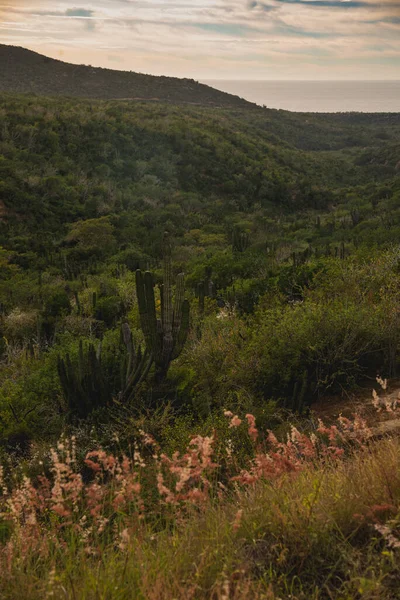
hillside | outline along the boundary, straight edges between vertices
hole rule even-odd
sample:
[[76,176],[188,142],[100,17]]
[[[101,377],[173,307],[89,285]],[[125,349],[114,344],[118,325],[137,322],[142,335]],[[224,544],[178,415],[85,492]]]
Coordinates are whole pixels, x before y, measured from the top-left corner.
[[[161,265],[163,231],[168,230],[173,238],[175,268],[185,270],[189,287],[194,295],[206,269],[212,269],[214,286],[221,303],[233,304],[242,312],[251,314],[266,292],[275,287],[285,302],[304,297],[303,285],[309,286],[318,271],[330,270],[330,257],[373,256],[375,246],[385,249],[398,242],[400,229],[398,144],[399,115],[343,116],[300,115],[261,109],[216,108],[126,101],[73,100],[4,94],[0,96],[0,238],[5,260],[11,261],[10,276],[17,267],[18,277],[13,277],[13,292],[7,275],[0,287],[0,304],[6,315],[35,306],[42,314],[43,298],[37,279],[43,271],[54,289],[67,290],[66,305],[76,301],[72,290],[80,291],[75,278],[97,273],[103,284],[107,273]],[[110,293],[118,308],[103,314],[98,307],[86,308],[92,319],[95,314],[106,328],[125,313],[113,282]],[[278,393],[273,372],[270,380],[256,383],[257,393]],[[294,374],[290,374],[283,393],[291,396]],[[241,237],[240,252],[233,251],[236,231]],[[111,302],[106,289],[104,302]]]
[[[360,126],[356,117],[352,120],[310,114],[306,119],[299,115],[264,109],[248,110],[186,106],[177,108],[168,104],[118,101],[51,99],[5,94],[0,97],[0,197],[2,217],[11,227],[2,243],[8,246],[12,237],[34,231],[38,224],[53,234],[63,231],[66,223],[126,209],[130,211],[138,202],[145,203],[142,210],[148,213],[152,205],[176,203],[176,195],[189,194],[198,198],[200,210],[210,210],[219,200],[225,213],[249,213],[259,204],[262,209],[295,212],[310,209],[326,210],[332,202],[332,195],[345,187],[389,181],[399,174],[397,143],[400,130],[399,114],[383,120],[380,115],[369,115]],[[186,227],[183,215],[179,226]],[[159,221],[161,211],[154,218]]]
[[0,91],[32,94],[46,96],[59,96],[110,99],[122,98],[126,99],[157,100],[173,103],[186,103],[216,106],[251,106],[251,104],[235,96],[219,91],[190,79],[182,79],[170,77],[160,77],[136,73],[71,64],[49,58],[24,48],[0,44]]
[[228,106],[139,100],[53,97],[0,92],[0,595],[2,600],[51,598],[137,600],[224,600],[306,600],[398,600],[400,529],[399,441],[376,439],[398,433],[400,352],[400,115],[302,115],[247,105]]

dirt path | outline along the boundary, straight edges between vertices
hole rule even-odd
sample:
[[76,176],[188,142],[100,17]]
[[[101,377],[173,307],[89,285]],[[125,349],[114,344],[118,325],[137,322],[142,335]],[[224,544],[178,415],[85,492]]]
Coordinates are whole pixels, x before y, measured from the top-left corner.
[[[369,388],[363,389],[357,392],[329,398],[326,397],[312,407],[313,413],[327,424],[335,420],[341,415],[346,417],[350,417],[356,413],[364,417],[371,430],[372,437],[380,437],[387,434],[394,435],[400,435],[400,380],[392,380],[385,391],[376,383]],[[398,408],[393,412],[389,411],[384,408],[379,411],[375,408],[372,402],[373,398],[372,389],[374,389],[383,402],[383,400],[392,405],[399,404]]]

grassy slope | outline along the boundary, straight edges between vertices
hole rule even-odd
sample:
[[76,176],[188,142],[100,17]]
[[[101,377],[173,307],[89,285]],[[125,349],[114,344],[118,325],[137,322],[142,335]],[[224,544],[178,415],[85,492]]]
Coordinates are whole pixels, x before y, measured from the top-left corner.
[[[151,526],[138,525],[132,515],[131,539],[126,548],[103,544],[97,548],[98,556],[92,557],[79,548],[72,530],[67,532],[64,550],[51,551],[52,537],[44,532],[44,544],[49,546],[49,555],[36,556],[17,546],[13,551],[20,559],[14,561],[10,571],[5,568],[0,578],[2,585],[1,599],[13,600],[21,595],[28,600],[46,597],[80,600],[139,600],[234,599],[351,600],[394,600],[400,597],[398,553],[398,513],[400,502],[400,480],[398,470],[400,455],[400,441],[388,439],[378,442],[340,462],[322,461],[308,467],[296,476],[285,476],[273,484],[261,481],[247,491],[240,491],[208,506],[206,510],[173,521],[166,529],[156,522]],[[391,519],[388,533],[383,535],[375,528]]]

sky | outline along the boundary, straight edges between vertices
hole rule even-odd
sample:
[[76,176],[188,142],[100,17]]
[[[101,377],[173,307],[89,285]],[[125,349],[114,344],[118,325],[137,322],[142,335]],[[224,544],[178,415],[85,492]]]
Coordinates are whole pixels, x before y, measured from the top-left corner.
[[0,0],[0,43],[26,47],[40,53],[69,62],[138,72],[201,79],[254,80],[333,80],[400,79],[400,0],[232,0]]

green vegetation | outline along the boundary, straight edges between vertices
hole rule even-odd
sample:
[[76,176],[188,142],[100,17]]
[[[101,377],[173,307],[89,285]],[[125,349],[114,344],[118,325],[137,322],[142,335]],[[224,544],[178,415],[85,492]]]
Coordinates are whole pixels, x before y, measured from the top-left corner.
[[[21,551],[21,579],[12,574],[4,598],[15,598],[23,588],[28,598],[44,597],[54,575],[54,596],[63,588],[68,598],[126,598],[137,587],[137,598],[289,597],[298,598],[392,598],[396,548],[385,549],[375,530],[359,527],[352,513],[366,515],[372,506],[360,491],[365,482],[350,487],[363,468],[378,491],[377,461],[386,453],[397,461],[397,444],[382,443],[336,466],[319,456],[293,479],[286,474],[277,488],[264,481],[237,496],[227,483],[254,459],[254,440],[228,425],[222,411],[254,416],[261,432],[272,428],[283,441],[291,419],[310,434],[318,428],[311,409],[317,399],[328,405],[333,394],[345,394],[377,376],[396,377],[399,367],[400,323],[400,190],[399,153],[400,115],[300,115],[236,104],[218,108],[144,102],[51,99],[5,94],[0,97],[0,457],[8,491],[19,490],[17,478],[27,474],[36,490],[42,469],[52,486],[57,473],[48,452],[64,434],[75,441],[76,469],[67,482],[101,483],[83,460],[101,448],[117,459],[140,449],[149,470],[140,507],[136,496],[125,524],[134,548],[127,559],[112,540],[98,540],[102,555],[85,559],[70,527],[64,553],[47,548],[56,562]],[[190,440],[212,436],[217,446],[218,482],[231,490],[220,500],[213,479],[198,480],[200,493],[207,492],[207,512],[191,507],[188,515],[164,508],[161,479],[153,479],[160,462],[181,468],[175,452],[190,454]],[[396,484],[376,494],[375,505],[389,503],[391,520],[398,507]],[[48,505],[38,529],[55,532],[59,523]],[[157,455],[143,443],[143,431],[157,439]],[[231,533],[236,511],[243,510],[243,529]],[[228,447],[235,457],[235,472],[230,472],[223,454]],[[0,524],[0,543],[9,541],[9,524]],[[105,514],[112,524],[120,518],[105,502]],[[122,582],[110,589],[110,573],[115,571]],[[309,500],[317,488],[323,500]],[[19,464],[15,482],[10,475]]]

